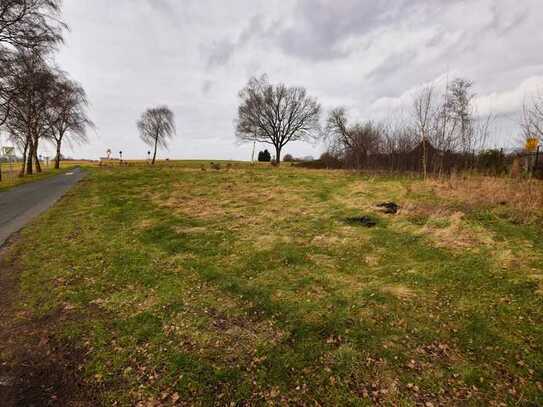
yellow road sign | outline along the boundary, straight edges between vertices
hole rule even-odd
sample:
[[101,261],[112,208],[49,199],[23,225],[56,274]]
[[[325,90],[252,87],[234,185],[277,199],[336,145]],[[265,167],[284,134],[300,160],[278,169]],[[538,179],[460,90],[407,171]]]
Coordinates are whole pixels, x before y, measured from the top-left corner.
[[527,139],[526,140],[525,149],[530,152],[536,151],[536,150],[539,145],[539,139],[537,138],[529,138]]

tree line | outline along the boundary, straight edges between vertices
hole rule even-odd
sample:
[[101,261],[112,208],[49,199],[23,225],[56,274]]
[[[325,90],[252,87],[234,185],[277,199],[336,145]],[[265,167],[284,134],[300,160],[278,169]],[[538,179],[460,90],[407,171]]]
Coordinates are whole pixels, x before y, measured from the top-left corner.
[[[320,124],[322,108],[316,99],[308,95],[305,88],[270,84],[266,75],[251,79],[239,93],[240,103],[235,124],[237,138],[243,142],[257,142],[271,145],[275,151],[275,165],[280,163],[282,151],[287,144],[296,141],[326,141],[328,148],[322,159],[336,167],[363,169],[378,169],[398,171],[419,171],[425,175],[429,173],[445,173],[455,170],[495,167],[496,171],[503,167],[505,158],[503,151],[485,149],[492,129],[493,115],[484,117],[478,114],[474,101],[473,82],[464,78],[457,78],[447,83],[445,89],[441,91],[435,86],[427,86],[412,96],[411,104],[405,114],[382,121],[369,121],[350,122],[345,107],[335,107],[328,112],[324,127]],[[524,113],[520,124],[526,138],[535,137],[543,140],[543,95],[532,98],[524,107]]]
[[1,0],[0,5],[0,130],[5,133],[10,141],[20,149],[23,157],[20,176],[42,171],[38,154],[38,147],[42,141],[52,143],[56,149],[55,168],[60,168],[61,150],[64,143],[78,143],[87,142],[87,129],[95,126],[87,114],[88,102],[86,93],[82,86],[57,66],[54,60],[54,53],[63,42],[63,34],[68,28],[61,18],[61,0]]

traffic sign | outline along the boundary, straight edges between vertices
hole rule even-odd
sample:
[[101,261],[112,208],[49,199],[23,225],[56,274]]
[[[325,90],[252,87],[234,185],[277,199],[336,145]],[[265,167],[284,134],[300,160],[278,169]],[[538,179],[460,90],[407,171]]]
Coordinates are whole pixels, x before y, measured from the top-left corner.
[[537,148],[539,145],[539,139],[534,137],[531,137],[526,139],[525,149],[529,152],[533,152],[537,150]]

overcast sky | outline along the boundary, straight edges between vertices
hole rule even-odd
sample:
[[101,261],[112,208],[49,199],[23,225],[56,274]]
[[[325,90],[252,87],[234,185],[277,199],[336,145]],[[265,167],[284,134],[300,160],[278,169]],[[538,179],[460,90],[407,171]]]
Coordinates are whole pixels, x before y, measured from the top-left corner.
[[[474,80],[479,113],[495,112],[500,118],[492,144],[510,143],[516,138],[519,110],[526,95],[543,86],[543,0],[276,0],[64,0],[64,18],[71,28],[57,58],[59,65],[84,85],[92,105],[90,114],[97,126],[89,145],[76,148],[72,155],[79,157],[98,158],[110,147],[116,154],[121,149],[129,158],[144,157],[148,149],[139,139],[135,123],[144,108],[160,104],[168,104],[175,111],[178,133],[169,150],[160,154],[162,158],[249,159],[251,146],[236,144],[233,122],[238,104],[237,93],[252,75],[268,74],[270,81],[305,87],[322,102],[324,112],[337,105],[346,105],[353,120],[380,119],[396,115],[401,106],[409,106],[409,97],[420,87],[432,82],[443,85],[447,78],[461,76]],[[285,153],[319,156],[323,146],[297,144],[285,147]]]

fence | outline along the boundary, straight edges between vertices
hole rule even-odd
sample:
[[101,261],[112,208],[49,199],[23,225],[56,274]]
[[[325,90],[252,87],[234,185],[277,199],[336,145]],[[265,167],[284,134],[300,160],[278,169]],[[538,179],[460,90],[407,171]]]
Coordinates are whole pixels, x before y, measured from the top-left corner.
[[13,162],[0,162],[0,166],[1,176],[0,181],[4,182],[12,180],[18,177],[20,170],[21,166],[20,168],[21,163],[19,162],[11,161]]

